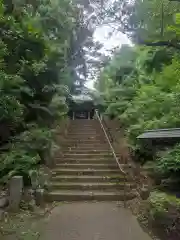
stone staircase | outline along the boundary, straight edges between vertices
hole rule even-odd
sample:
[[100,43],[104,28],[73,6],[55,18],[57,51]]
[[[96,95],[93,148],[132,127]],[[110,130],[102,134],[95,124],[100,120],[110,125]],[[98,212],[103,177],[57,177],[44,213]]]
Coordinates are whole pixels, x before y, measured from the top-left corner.
[[[63,144],[63,153],[56,160],[57,163],[54,169],[52,169],[52,177],[50,187],[46,197],[48,201],[70,201],[91,200],[104,201],[111,200],[119,201],[124,200],[124,192],[126,192],[126,201],[135,198],[135,191],[132,189],[136,186],[126,178],[126,191],[124,191],[124,176],[120,171],[112,154],[109,146],[99,122],[96,120],[71,120],[67,136]],[[123,167],[126,169],[130,166],[127,165]]]

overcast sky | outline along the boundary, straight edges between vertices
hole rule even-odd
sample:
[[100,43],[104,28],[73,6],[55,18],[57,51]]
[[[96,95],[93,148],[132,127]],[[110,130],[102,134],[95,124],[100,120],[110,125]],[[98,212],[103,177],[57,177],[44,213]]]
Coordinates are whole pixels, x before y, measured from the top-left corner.
[[[103,53],[108,54],[108,50],[110,50],[116,47],[120,47],[123,44],[131,44],[130,40],[123,34],[119,32],[114,32],[109,38],[109,33],[113,31],[113,29],[109,26],[102,26],[98,28],[97,28],[94,33],[94,37],[93,35],[95,41],[98,41],[104,45],[103,50],[102,48]],[[88,81],[87,80],[86,86],[89,88],[93,88],[94,81],[93,79]]]

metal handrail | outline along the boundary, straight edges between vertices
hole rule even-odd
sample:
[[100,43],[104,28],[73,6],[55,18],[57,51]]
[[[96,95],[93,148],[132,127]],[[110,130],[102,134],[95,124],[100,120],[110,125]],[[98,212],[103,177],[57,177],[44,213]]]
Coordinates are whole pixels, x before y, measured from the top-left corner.
[[126,173],[122,168],[120,163],[119,162],[118,157],[117,157],[113,147],[108,136],[104,127],[101,119],[100,118],[97,110],[95,110],[96,115],[100,123],[101,127],[102,128],[106,138],[108,142],[114,157],[114,158],[116,161],[119,167],[120,171],[124,174],[126,174]]
[[104,128],[105,128],[110,141],[111,142],[113,142],[113,138],[111,133],[105,121],[104,122],[102,118],[102,124],[104,124]]
[[113,147],[108,136],[108,134],[107,134],[102,122],[102,120],[100,118],[97,110],[95,110],[95,115],[96,113],[97,119],[98,119],[102,129],[103,129],[103,131],[108,142],[112,152],[115,160],[116,160],[116,164],[117,163],[119,168],[121,172],[122,174],[123,172],[124,178],[124,207],[126,207],[126,177],[127,173],[123,170],[120,163],[119,162],[118,157],[117,157]]

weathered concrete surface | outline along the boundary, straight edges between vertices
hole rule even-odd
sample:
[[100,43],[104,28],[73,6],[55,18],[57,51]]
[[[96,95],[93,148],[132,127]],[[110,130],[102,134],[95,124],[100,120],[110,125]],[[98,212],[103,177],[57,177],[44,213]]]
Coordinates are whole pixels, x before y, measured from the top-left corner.
[[103,202],[99,203],[93,202],[87,203],[64,203],[55,208],[46,220],[46,225],[42,234],[40,240],[151,240],[151,238],[142,230],[137,221],[130,211],[123,208],[119,206],[115,203],[107,203]]
[[15,212],[19,210],[19,206],[21,201],[23,188],[23,177],[21,176],[13,176],[10,181],[9,190],[9,206],[10,210]]

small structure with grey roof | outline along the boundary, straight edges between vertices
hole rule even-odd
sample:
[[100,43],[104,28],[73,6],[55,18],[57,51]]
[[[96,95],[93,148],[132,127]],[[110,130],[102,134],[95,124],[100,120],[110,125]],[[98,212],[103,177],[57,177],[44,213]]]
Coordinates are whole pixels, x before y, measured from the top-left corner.
[[155,139],[159,138],[157,139],[171,138],[175,138],[180,140],[180,128],[172,128],[168,129],[159,129],[149,130],[138,136],[137,139]]
[[167,148],[165,147],[171,147],[178,143],[180,143],[180,128],[170,128],[168,129],[155,129],[146,131],[137,137],[137,139],[141,147],[141,152],[147,153],[151,155],[157,154],[156,153],[157,151],[162,150]]

